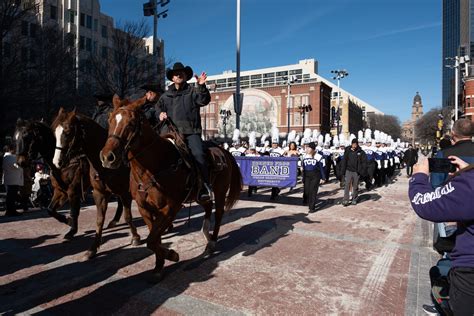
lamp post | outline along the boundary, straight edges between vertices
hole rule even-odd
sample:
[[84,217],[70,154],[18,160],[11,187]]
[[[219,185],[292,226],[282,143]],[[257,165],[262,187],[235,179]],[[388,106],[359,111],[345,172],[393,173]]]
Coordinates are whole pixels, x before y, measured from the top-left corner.
[[166,6],[171,0],[151,0],[143,5],[144,16],[153,16],[154,25],[153,32],[153,57],[154,71],[155,77],[158,77],[158,62],[157,39],[157,30],[158,18],[163,17],[161,18],[166,18],[167,16],[168,9],[158,13],[157,6],[158,4],[162,7]]
[[236,91],[234,101],[234,109],[236,113],[236,128],[240,130],[240,117],[242,109],[242,105],[240,89],[240,0],[236,0],[237,9],[236,20]]
[[457,121],[458,119],[459,105],[459,80],[460,70],[459,68],[464,65],[465,65],[465,75],[468,76],[469,74],[469,70],[468,66],[470,59],[471,58],[468,55],[462,56],[447,57],[446,60],[452,61],[455,63],[452,65],[446,65],[444,66],[455,70],[455,96],[454,100],[455,104],[455,109],[454,120]]
[[293,75],[292,76],[284,77],[285,80],[287,80],[287,114],[288,124],[287,135],[289,135],[290,131],[290,97],[291,85],[299,80]]
[[306,105],[303,104],[303,105],[298,106],[300,113],[302,116],[303,122],[302,126],[303,125],[302,131],[304,132],[305,128],[305,117],[307,112],[311,112],[312,110],[312,106],[310,104]]
[[227,138],[226,131],[226,127],[228,120],[231,115],[231,111],[229,110],[221,109],[219,113],[220,116],[222,120],[224,129],[224,141],[225,143],[227,141],[226,136]]
[[337,135],[341,134],[340,133],[340,127],[339,129],[340,123],[341,114],[340,103],[340,99],[341,95],[340,90],[340,80],[349,75],[349,73],[344,69],[342,70],[332,70],[331,73],[335,74],[333,78],[333,80],[337,80],[338,90],[337,108],[336,112],[337,124]]

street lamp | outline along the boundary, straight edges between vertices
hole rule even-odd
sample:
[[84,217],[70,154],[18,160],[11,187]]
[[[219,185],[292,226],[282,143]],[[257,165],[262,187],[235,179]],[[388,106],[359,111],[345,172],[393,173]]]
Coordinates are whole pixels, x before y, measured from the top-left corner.
[[341,134],[340,133],[340,128],[339,130],[341,113],[340,104],[340,99],[341,95],[340,90],[340,80],[349,75],[349,73],[344,69],[342,70],[332,70],[331,73],[335,74],[333,78],[333,80],[337,80],[338,88],[338,93],[336,117],[337,121],[337,135]]
[[310,104],[306,105],[303,104],[303,105],[298,106],[298,111],[299,109],[301,116],[302,114],[303,122],[303,133],[305,129],[305,120],[306,112],[311,112],[312,110],[312,106]]
[[228,120],[231,115],[231,110],[221,109],[219,113],[220,116],[222,120],[224,129],[224,141],[225,143],[227,141],[226,136],[227,138],[226,131],[226,127]]
[[151,0],[143,5],[144,16],[153,16],[154,20],[153,37],[153,53],[154,73],[157,78],[158,76],[158,61],[157,40],[157,30],[158,18],[166,18],[167,16],[168,9],[158,13],[157,7],[158,3],[162,7],[166,6],[171,0]]
[[455,110],[454,121],[458,120],[458,114],[459,92],[459,68],[463,65],[465,65],[465,75],[468,76],[469,74],[469,65],[470,57],[468,55],[462,56],[448,57],[444,59],[451,61],[454,61],[454,65],[446,65],[444,66],[455,70],[455,106]]
[[285,80],[287,80],[287,112],[288,124],[288,128],[287,135],[289,135],[290,131],[290,96],[291,84],[292,84],[298,81],[297,77],[293,75],[292,76],[284,77],[282,78]]

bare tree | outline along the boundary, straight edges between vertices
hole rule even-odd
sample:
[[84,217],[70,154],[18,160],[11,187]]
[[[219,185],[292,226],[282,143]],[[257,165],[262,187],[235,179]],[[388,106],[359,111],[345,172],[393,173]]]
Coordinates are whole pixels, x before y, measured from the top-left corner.
[[105,56],[102,54],[92,54],[89,60],[90,70],[90,74],[103,91],[112,91],[123,97],[136,88],[153,78],[154,70],[155,65],[152,64],[152,59],[146,52],[144,39],[149,32],[149,28],[145,21],[143,20],[139,22],[129,22],[119,23],[112,33],[113,50]]
[[432,109],[426,113],[416,121],[415,126],[415,137],[418,142],[423,143],[436,143],[436,132],[438,129],[438,121],[440,117],[439,114],[443,116],[444,133],[446,133],[451,122],[452,108],[450,107],[438,107]]
[[389,135],[394,139],[400,138],[401,134],[401,126],[398,117],[391,115],[373,114],[368,116],[368,126],[372,131],[377,130],[381,131]]

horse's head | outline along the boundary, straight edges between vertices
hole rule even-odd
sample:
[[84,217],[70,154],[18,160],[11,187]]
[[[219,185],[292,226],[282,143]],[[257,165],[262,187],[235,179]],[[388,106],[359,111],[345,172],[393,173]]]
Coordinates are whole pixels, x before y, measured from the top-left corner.
[[146,97],[130,102],[126,100],[121,101],[117,95],[114,95],[113,101],[114,109],[109,118],[109,125],[108,138],[103,148],[100,153],[100,157],[103,167],[113,169],[117,169],[124,163],[123,158],[136,141],[141,129],[142,121],[144,118],[140,111],[141,107],[146,101]]
[[14,134],[16,146],[17,164],[24,168],[28,166],[30,160],[36,158],[40,150],[41,143],[40,145],[41,138],[38,134],[38,132],[32,122],[19,119],[16,124],[15,134]]
[[56,146],[53,159],[53,163],[57,168],[61,168],[63,166],[72,158],[72,154],[78,151],[79,142],[80,124],[75,111],[68,112],[61,107],[52,125],[52,127],[56,140]]

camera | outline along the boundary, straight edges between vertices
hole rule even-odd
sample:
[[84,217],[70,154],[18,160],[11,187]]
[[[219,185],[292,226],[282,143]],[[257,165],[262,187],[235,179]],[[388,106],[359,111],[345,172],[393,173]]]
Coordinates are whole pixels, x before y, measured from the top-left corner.
[[446,158],[428,158],[429,166],[429,172],[442,173],[452,173],[456,171],[456,165],[452,164],[450,159]]

